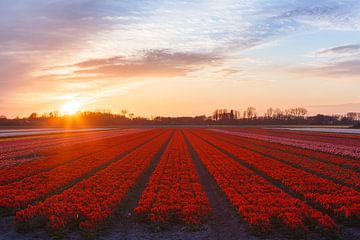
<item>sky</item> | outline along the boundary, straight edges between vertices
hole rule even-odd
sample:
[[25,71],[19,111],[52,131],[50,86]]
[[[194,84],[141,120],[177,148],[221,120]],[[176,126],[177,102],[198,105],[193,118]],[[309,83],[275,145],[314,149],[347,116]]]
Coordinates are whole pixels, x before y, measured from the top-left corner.
[[27,116],[34,112],[42,113],[57,110],[64,112],[69,106],[81,110],[110,109],[114,114],[126,109],[138,116],[192,116],[204,114],[209,115],[217,108],[245,110],[249,106],[255,106],[260,116],[269,107],[278,108],[306,107],[310,114],[321,113],[327,114],[360,111],[360,0],[331,1],[271,0],[173,1],[117,0],[0,0],[0,114],[8,117]]

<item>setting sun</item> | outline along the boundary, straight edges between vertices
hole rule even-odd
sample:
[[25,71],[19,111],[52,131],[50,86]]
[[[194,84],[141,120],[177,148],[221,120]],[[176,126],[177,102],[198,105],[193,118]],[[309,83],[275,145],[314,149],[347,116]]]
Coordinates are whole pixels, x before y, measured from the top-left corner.
[[74,100],[72,101],[70,101],[64,104],[61,109],[61,113],[64,114],[70,114],[70,115],[74,114],[79,111],[79,110],[81,106],[82,105],[80,101]]

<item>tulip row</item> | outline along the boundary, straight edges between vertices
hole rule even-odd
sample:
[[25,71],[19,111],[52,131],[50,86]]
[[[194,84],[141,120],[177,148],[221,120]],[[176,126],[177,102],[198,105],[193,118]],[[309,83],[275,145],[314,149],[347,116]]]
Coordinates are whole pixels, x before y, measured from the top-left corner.
[[209,202],[204,192],[190,154],[180,130],[176,130],[157,167],[151,177],[146,188],[142,194],[141,198],[135,211],[139,216],[148,220],[153,224],[160,225],[164,225],[173,222],[178,222],[193,226],[202,224],[208,217],[210,210]]
[[309,231],[309,228],[317,226],[326,231],[330,231],[336,229],[336,225],[328,215],[325,215],[309,206],[305,203],[289,195],[279,188],[276,187],[247,168],[238,163],[217,149],[196,136],[190,131],[186,131],[186,135],[202,162],[213,177],[236,211],[252,230],[259,232],[267,232],[271,229],[271,225],[276,223],[281,225],[291,232],[299,233],[305,233]]
[[90,155],[96,153],[100,153],[107,150],[111,148],[139,138],[148,136],[147,131],[138,133],[127,135],[120,134],[120,136],[108,138],[94,141],[87,143],[80,143],[73,145],[63,147],[61,146],[53,147],[46,151],[42,151],[41,154],[42,157],[27,162],[20,165],[9,168],[0,169],[0,185],[6,184],[37,174],[41,172],[48,171],[52,169],[61,165],[69,163],[76,160],[80,160],[82,158],[86,158]]
[[344,156],[335,155],[323,152],[315,151],[307,149],[276,143],[260,140],[253,138],[245,138],[240,136],[236,136],[231,134],[227,134],[225,135],[230,135],[236,137],[242,138],[242,140],[251,140],[255,144],[261,145],[273,148],[280,149],[284,151],[289,152],[308,157],[312,159],[313,159],[337,165],[341,167],[349,169],[353,169],[357,171],[360,171],[360,161],[359,161],[355,159],[343,157]]
[[299,169],[293,167],[273,159],[254,152],[223,141],[211,136],[201,133],[201,131],[194,131],[198,135],[215,145],[219,148],[234,156],[240,161],[246,164],[277,181],[292,191],[296,192],[306,200],[320,206],[335,215],[346,221],[355,222],[360,219],[360,196],[357,191],[351,188],[341,185]]
[[225,134],[214,133],[206,130],[206,133],[223,140],[244,148],[260,153],[296,167],[303,169],[327,178],[332,179],[336,182],[339,182],[356,188],[360,188],[360,176],[357,172],[353,170],[340,167],[340,166],[311,159],[308,157],[299,155],[289,152],[282,150],[281,145],[275,147],[271,147],[264,145],[257,144],[257,141],[247,138],[238,137]]
[[116,137],[122,135],[134,133],[139,132],[144,130],[140,129],[126,129],[124,130],[120,130],[109,132],[105,131],[99,132],[88,132],[72,134],[48,135],[34,137],[28,138],[30,137],[9,140],[3,139],[0,143],[0,167],[4,168],[21,164],[37,158],[45,154],[40,154],[40,151],[52,150],[52,148],[57,147],[65,148],[66,146],[70,146],[76,144],[82,144],[112,137]]
[[75,226],[88,231],[93,231],[107,219],[114,214],[129,191],[136,183],[140,177],[149,166],[155,156],[159,151],[171,134],[171,130],[167,130],[159,136],[142,146],[133,151],[120,160],[112,164],[106,168],[98,172],[93,176],[82,181],[58,195],[55,195],[45,200],[16,213],[16,223],[23,227],[27,225],[33,226],[35,224],[44,225],[53,230],[58,230],[66,228],[70,226]]
[[21,209],[27,205],[35,202],[54,193],[74,184],[79,181],[85,178],[111,163],[118,160],[120,156],[126,154],[160,134],[163,130],[159,129],[140,137],[127,141],[123,141],[115,147],[109,147],[99,152],[57,167],[49,171],[42,172],[38,174],[25,178],[20,181],[9,184],[8,185],[0,186],[0,208],[4,209],[13,210]]
[[325,152],[333,154],[336,154],[344,156],[349,156],[360,160],[360,148],[357,146],[347,146],[329,143],[314,141],[285,138],[283,137],[268,136],[260,134],[244,132],[239,132],[224,130],[214,129],[214,131],[218,131],[239,136],[258,139],[261,140],[288,145],[308,149]]
[[247,129],[241,128],[233,128],[232,131],[245,132],[256,133],[269,136],[282,137],[293,139],[305,140],[322,142],[336,144],[340,145],[355,146],[360,146],[360,137],[354,134],[328,133],[324,132],[306,131],[279,129],[257,129],[251,128]]

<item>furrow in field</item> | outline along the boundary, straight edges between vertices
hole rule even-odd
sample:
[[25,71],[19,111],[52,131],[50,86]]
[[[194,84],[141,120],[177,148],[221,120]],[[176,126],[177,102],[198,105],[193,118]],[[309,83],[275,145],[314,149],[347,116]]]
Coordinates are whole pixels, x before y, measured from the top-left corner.
[[[350,169],[358,171],[360,171],[360,162],[357,160],[350,158],[348,158],[337,155],[306,149],[293,146],[290,146],[282,144],[268,142],[266,141],[243,137],[237,136],[233,136],[243,139],[245,139],[254,143],[257,144],[268,147],[279,149],[286,152],[289,152],[316,160],[321,161],[325,163],[329,163],[337,165],[343,168]],[[230,134],[225,134],[228,135]]]
[[231,135],[236,139],[240,139],[246,141],[250,141],[255,144],[273,148],[279,149],[283,151],[290,152],[301,156],[308,157],[315,160],[321,161],[325,163],[329,163],[337,165],[343,168],[349,169],[357,171],[360,171],[360,161],[354,159],[328,153],[316,151],[308,149],[277,143],[267,141],[254,138],[247,137],[234,135],[228,133],[218,132],[230,137]]
[[311,173],[330,180],[340,184],[348,186],[358,190],[360,189],[360,175],[358,172],[348,169],[339,167],[339,166],[314,160],[307,157],[302,156],[288,152],[282,150],[278,148],[270,147],[261,145],[256,142],[246,138],[234,137],[233,136],[219,133],[215,133],[210,131],[205,131],[202,133],[210,135],[232,144],[239,147],[250,150],[263,155],[300,169],[307,171]]
[[[122,135],[105,139],[89,142],[91,143],[82,143],[70,146],[64,147],[56,147],[42,153],[47,157],[42,157],[38,159],[35,159],[21,165],[8,168],[0,169],[0,185],[5,185],[25,178],[43,172],[49,171],[57,167],[76,161],[87,158],[93,154],[97,154],[108,150],[109,149],[130,141],[136,140],[137,139],[148,135],[148,132],[141,132],[137,133],[128,135]],[[149,133],[156,131],[154,130]]]
[[204,192],[190,154],[180,130],[176,130],[159,163],[151,177],[141,197],[135,210],[135,213],[144,218],[153,224],[160,225],[168,224],[174,222],[178,222],[193,227],[202,224],[208,217],[210,212],[210,208],[208,200]]
[[257,232],[268,232],[273,224],[284,227],[293,233],[305,233],[312,229],[317,227],[323,230],[330,231],[335,230],[336,226],[330,217],[321,213],[298,199],[291,196],[279,188],[273,185],[263,178],[248,168],[238,163],[215,147],[194,134],[194,130],[184,132],[186,136],[195,150],[202,162],[205,166],[236,211],[249,228]]
[[267,176],[297,194],[302,198],[312,204],[330,213],[335,216],[340,220],[352,223],[356,223],[360,218],[360,197],[359,192],[353,189],[333,182],[302,170],[293,167],[273,159],[243,148],[238,147],[208,135],[204,134],[200,131],[194,131],[196,135],[200,136],[204,140],[226,153],[232,156],[240,162],[250,167],[259,173]]
[[47,225],[48,228],[55,230],[63,229],[71,226],[75,226],[88,231],[96,230],[103,222],[115,213],[129,192],[136,184],[146,170],[150,165],[157,153],[163,151],[162,146],[166,145],[171,134],[171,130],[167,130],[159,136],[154,138],[130,153],[119,161],[113,163],[106,168],[98,172],[91,177],[84,180],[63,192],[16,213],[16,222],[18,226],[22,228],[42,225]]
[[291,139],[307,140],[314,141],[318,141],[322,142],[342,145],[353,146],[360,146],[360,137],[354,134],[345,134],[335,133],[337,134],[332,133],[310,132],[295,130],[291,130],[269,129],[252,129],[254,128],[248,129],[240,128],[230,130],[238,132],[243,132],[258,133],[263,135],[272,136],[283,137]]
[[130,141],[121,143],[115,147],[109,148],[106,150],[64,165],[58,167],[46,172],[43,172],[33,176],[25,178],[23,180],[6,185],[0,187],[0,209],[4,212],[11,212],[18,209],[24,208],[26,205],[31,204],[50,196],[53,194],[58,193],[74,185],[84,179],[89,177],[98,171],[119,160],[130,152],[156,137],[164,131],[162,130],[158,130],[154,132]]
[[54,136],[50,136],[46,135],[39,137],[35,139],[27,139],[16,140],[0,141],[0,167],[4,168],[7,167],[19,165],[27,162],[34,159],[40,158],[45,156],[45,151],[51,150],[55,148],[66,148],[66,147],[81,143],[89,143],[100,140],[138,132],[143,131],[142,129],[128,129],[124,130],[120,130],[96,132],[91,132],[83,133],[79,136],[80,133],[68,135]]
[[258,139],[261,140],[288,145],[313,150],[334,154],[340,155],[342,156],[351,157],[355,159],[360,159],[360,149],[356,146],[348,146],[336,144],[313,141],[296,139],[284,138],[286,137],[269,136],[260,134],[244,132],[239,132],[224,130],[214,129],[214,131],[218,131],[239,136]]

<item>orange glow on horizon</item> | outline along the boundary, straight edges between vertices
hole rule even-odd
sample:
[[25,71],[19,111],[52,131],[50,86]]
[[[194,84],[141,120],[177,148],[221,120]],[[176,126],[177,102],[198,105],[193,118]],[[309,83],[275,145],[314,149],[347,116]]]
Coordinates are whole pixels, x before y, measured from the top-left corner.
[[72,100],[70,101],[65,103],[61,108],[61,114],[66,115],[72,115],[78,112],[80,109],[82,105],[81,101],[77,100]]

